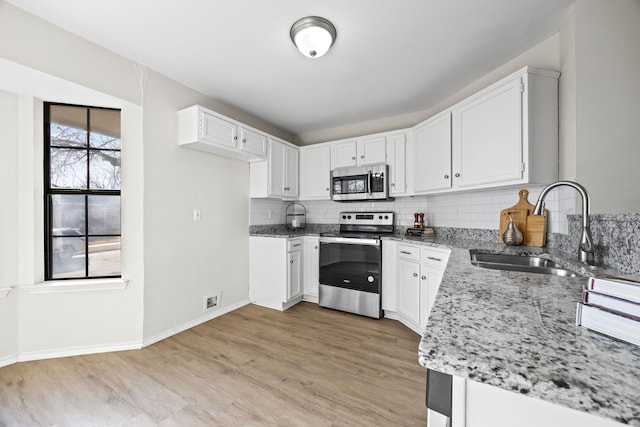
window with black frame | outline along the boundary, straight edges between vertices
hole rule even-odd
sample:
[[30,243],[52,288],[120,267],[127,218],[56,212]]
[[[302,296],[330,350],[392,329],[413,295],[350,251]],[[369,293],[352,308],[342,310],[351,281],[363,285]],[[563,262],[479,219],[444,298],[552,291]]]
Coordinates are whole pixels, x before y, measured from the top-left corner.
[[51,103],[44,104],[45,211],[45,280],[121,277],[121,198],[120,194],[121,160],[120,110],[103,108]]

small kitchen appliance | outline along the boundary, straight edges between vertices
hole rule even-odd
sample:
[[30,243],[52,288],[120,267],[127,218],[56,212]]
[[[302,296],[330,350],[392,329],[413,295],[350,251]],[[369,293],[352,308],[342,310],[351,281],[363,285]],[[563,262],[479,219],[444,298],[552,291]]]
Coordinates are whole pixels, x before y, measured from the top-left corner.
[[337,201],[389,200],[388,187],[388,165],[384,164],[374,164],[369,166],[338,168],[334,169],[331,173],[331,199]]
[[394,212],[341,212],[339,220],[340,228],[338,233],[324,233],[320,234],[319,295],[319,306],[376,318],[382,317],[381,300],[382,285],[381,280],[382,250],[381,236],[394,233]]

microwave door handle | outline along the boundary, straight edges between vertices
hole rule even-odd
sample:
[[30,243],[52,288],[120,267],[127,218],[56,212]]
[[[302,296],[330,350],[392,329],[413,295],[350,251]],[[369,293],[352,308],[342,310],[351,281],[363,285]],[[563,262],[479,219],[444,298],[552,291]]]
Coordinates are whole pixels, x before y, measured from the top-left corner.
[[372,171],[369,171],[368,174],[368,183],[367,181],[368,188],[368,192],[370,196],[372,193]]

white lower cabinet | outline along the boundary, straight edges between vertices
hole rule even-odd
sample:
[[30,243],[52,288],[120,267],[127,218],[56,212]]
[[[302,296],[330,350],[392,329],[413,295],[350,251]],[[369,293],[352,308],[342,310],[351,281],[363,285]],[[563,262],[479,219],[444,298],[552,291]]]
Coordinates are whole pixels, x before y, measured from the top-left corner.
[[304,275],[303,300],[318,303],[319,281],[319,237],[315,236],[304,236]]
[[[422,333],[427,324],[428,317],[435,300],[449,256],[451,250],[403,243],[396,243],[395,248],[395,257],[391,252],[395,245],[387,244],[383,249],[383,302],[384,316],[396,319],[418,333]],[[396,263],[384,262],[384,255],[394,257]],[[385,285],[385,281],[394,281],[394,286]],[[396,294],[392,296],[385,296],[385,292],[390,292]]]
[[303,260],[304,246],[302,237],[288,238],[250,236],[249,293],[250,301],[255,304],[274,309],[283,311],[302,300],[303,290]]
[[420,297],[421,290],[420,275],[420,267],[419,263],[413,262],[399,257],[397,264],[397,277],[398,285],[397,308],[399,313],[410,322],[411,326],[419,324],[422,301]]

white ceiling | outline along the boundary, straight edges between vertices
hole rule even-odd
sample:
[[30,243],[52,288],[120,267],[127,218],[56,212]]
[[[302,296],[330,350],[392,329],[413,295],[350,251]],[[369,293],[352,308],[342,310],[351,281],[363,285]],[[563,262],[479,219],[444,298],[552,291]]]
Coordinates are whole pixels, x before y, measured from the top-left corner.
[[[557,32],[574,0],[204,0],[6,0],[16,6],[174,79],[211,97],[252,114],[295,135],[426,110],[468,84]],[[296,20],[307,15],[319,15],[332,21],[337,30],[337,41],[327,55],[317,59],[306,58],[295,49],[289,37],[289,29]]]

